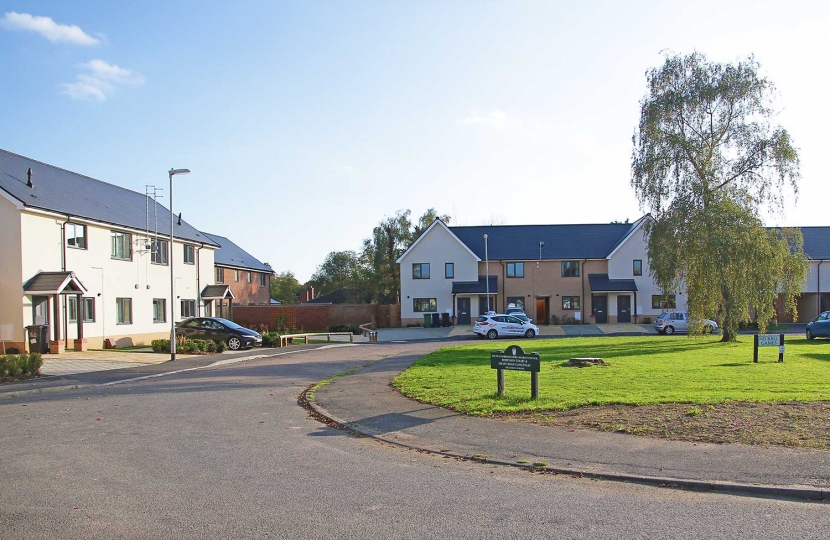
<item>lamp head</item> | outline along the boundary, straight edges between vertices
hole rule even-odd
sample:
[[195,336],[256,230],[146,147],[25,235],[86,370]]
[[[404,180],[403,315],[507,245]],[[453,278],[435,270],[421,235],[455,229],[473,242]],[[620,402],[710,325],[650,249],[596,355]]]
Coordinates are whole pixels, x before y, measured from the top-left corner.
[[169,174],[171,177],[175,175],[188,174],[191,172],[189,169],[174,169],[170,168]]

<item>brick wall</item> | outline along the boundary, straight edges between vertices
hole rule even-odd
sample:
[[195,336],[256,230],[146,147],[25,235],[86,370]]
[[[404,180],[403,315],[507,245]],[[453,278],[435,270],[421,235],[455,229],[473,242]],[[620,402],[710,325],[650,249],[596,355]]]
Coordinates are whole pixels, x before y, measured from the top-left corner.
[[324,330],[333,325],[358,325],[373,322],[377,323],[379,327],[400,327],[400,306],[381,306],[370,304],[345,304],[321,305],[305,304],[286,306],[246,306],[233,304],[233,321],[243,326],[255,328],[265,324],[271,331],[276,329],[275,320],[282,316],[286,318],[286,324],[289,329],[316,330]]

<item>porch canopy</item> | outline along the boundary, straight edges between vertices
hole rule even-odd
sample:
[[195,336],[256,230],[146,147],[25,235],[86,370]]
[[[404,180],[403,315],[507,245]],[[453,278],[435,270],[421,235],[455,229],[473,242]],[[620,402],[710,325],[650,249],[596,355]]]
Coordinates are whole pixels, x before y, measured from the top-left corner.
[[637,292],[637,287],[635,281],[632,279],[609,279],[608,274],[590,274],[588,275],[590,287],[592,292]]
[[87,293],[88,291],[73,272],[63,271],[59,272],[40,272],[23,284],[24,295],[35,295],[39,296],[56,295],[82,295]]
[[232,301],[235,297],[228,285],[208,285],[203,290],[201,296],[202,300],[223,300],[229,297]]
[[[478,281],[452,281],[452,295],[463,294],[487,294],[488,290],[488,285],[485,276],[479,276]],[[498,275],[489,275],[489,294],[496,294],[498,285]]]

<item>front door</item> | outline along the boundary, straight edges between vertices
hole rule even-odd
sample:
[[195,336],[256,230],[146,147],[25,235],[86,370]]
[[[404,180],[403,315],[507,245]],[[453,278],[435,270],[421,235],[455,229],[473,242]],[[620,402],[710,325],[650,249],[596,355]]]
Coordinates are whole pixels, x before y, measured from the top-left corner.
[[469,297],[463,297],[457,299],[457,325],[471,325],[471,316],[470,309],[471,303]]
[[548,324],[549,318],[549,296],[544,298],[536,298],[536,319],[535,323],[538,325]]
[[618,309],[617,322],[622,323],[631,323],[631,298],[628,294],[624,296],[617,296],[617,307]]
[[32,296],[33,316],[33,325],[44,325],[49,323],[48,308],[48,297],[42,296]]
[[595,319],[595,323],[599,324],[608,322],[607,313],[607,295],[592,295],[592,313]]

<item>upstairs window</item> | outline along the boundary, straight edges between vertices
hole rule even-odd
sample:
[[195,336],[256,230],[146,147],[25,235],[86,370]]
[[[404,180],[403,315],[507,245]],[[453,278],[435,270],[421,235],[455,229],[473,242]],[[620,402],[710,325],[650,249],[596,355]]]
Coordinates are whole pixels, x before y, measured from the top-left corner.
[[506,274],[508,278],[523,278],[525,275],[523,262],[507,262]]
[[247,283],[252,283],[252,272],[248,271],[250,272],[247,272]]
[[169,245],[168,241],[162,240],[156,240],[152,242],[151,262],[155,264],[168,265],[168,253]]
[[65,227],[66,246],[79,249],[87,249],[87,229],[85,225],[72,223],[67,223]]
[[454,263],[445,263],[445,278],[450,279],[454,279]]
[[132,260],[132,235],[129,233],[111,231],[111,258],[123,260]]
[[412,267],[412,279],[430,279],[430,267],[429,263],[414,263]]
[[183,247],[183,260],[184,264],[195,264],[195,251],[194,246],[185,244]]
[[633,260],[633,275],[636,276],[642,276],[642,260]]
[[263,273],[259,275],[260,280],[260,286],[265,287],[267,286],[267,275]]
[[561,273],[562,277],[579,277],[579,261],[562,261],[561,266]]
[[216,271],[216,282],[219,283],[224,283],[224,269],[217,266]]

